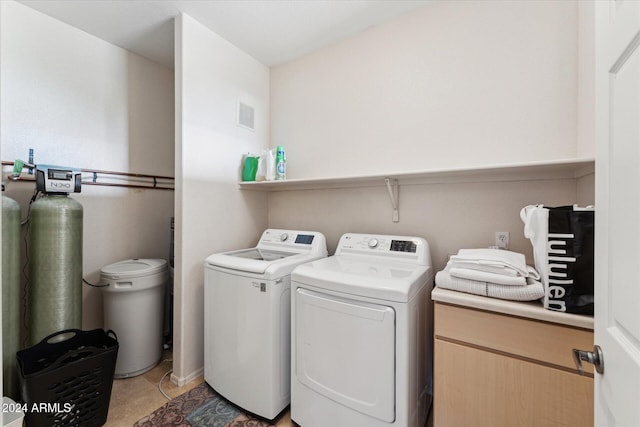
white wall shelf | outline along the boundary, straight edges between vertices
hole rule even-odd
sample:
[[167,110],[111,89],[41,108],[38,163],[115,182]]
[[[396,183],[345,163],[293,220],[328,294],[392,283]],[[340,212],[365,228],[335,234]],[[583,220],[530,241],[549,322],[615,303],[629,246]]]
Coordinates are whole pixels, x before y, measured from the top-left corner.
[[272,192],[281,191],[386,186],[389,179],[396,180],[399,185],[409,185],[468,182],[495,182],[541,180],[564,179],[576,179],[594,173],[595,169],[595,158],[577,158],[569,159],[471,167],[465,168],[433,169],[429,170],[369,175],[296,179],[289,179],[281,181],[239,182],[240,189]]

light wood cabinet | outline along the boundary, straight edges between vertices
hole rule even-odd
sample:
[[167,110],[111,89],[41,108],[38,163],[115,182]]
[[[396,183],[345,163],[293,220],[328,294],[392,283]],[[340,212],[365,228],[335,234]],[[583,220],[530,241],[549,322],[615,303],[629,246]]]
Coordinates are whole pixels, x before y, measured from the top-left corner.
[[593,349],[593,329],[583,328],[436,301],[434,325],[435,346],[434,353],[434,397],[433,418],[435,427],[522,426],[593,426],[593,367],[585,363],[585,377],[578,374],[570,351],[574,348],[589,350]]

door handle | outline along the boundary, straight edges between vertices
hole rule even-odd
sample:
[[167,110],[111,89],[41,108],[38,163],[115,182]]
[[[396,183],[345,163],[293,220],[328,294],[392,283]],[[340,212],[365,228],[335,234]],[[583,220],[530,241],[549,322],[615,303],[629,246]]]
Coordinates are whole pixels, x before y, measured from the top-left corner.
[[595,368],[597,373],[603,374],[604,370],[604,362],[602,349],[597,345],[595,345],[592,352],[583,350],[573,349],[572,351],[575,364],[580,375],[584,375],[584,371],[582,365],[582,361],[587,362],[593,364]]

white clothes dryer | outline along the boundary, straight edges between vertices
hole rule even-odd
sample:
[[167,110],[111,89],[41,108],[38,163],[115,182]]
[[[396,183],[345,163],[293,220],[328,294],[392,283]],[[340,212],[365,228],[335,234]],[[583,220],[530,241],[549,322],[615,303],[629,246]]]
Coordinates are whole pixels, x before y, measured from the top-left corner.
[[357,234],[350,233],[342,235],[334,256],[299,266],[292,273],[292,360],[291,419],[303,427],[326,426],[372,427],[387,426],[424,426],[432,400],[432,366],[433,307],[430,297],[434,277],[428,243],[424,239],[415,237]]
[[205,381],[223,397],[246,410],[268,419],[274,419],[290,402],[290,273],[298,265],[327,256],[326,239],[320,232],[269,229],[264,231],[256,247],[211,255],[205,261],[204,307]]

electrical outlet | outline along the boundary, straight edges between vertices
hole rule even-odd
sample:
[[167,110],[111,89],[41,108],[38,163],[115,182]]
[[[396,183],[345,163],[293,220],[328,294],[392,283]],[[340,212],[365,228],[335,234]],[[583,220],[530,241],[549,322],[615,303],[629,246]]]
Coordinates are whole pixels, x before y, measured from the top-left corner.
[[509,247],[509,232],[503,231],[497,231],[499,232],[495,232],[495,244],[498,248],[507,250]]

